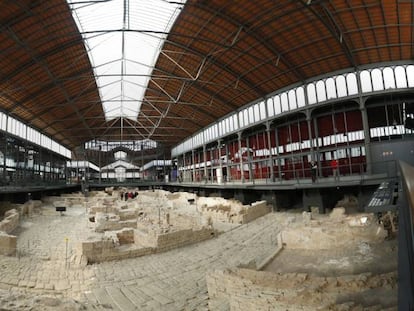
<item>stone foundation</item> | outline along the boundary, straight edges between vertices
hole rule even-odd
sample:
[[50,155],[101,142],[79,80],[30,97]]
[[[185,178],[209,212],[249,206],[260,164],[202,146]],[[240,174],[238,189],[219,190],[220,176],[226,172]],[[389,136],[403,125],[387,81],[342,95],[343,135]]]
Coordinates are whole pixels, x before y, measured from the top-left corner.
[[17,210],[16,209],[12,209],[5,212],[4,218],[0,223],[0,231],[4,232],[8,234],[12,232],[18,227],[19,223],[19,214]]
[[82,242],[80,248],[81,256],[85,257],[88,263],[92,263],[138,257],[161,252],[203,241],[211,238],[219,234],[215,230],[207,228],[203,228],[199,230],[183,230],[157,235],[152,232],[149,234],[139,230],[125,229],[116,232],[108,233],[102,240],[96,241],[97,240]]
[[287,228],[282,231],[282,238],[283,244],[286,248],[314,250],[323,249],[342,248],[351,246],[361,242],[376,243],[384,241],[388,234],[382,225],[378,224],[373,214],[360,214],[346,215],[344,208],[335,208],[329,216],[321,216],[316,219],[312,219],[312,213],[303,213],[303,222],[293,223]]
[[[393,272],[376,275],[369,273],[332,277],[320,277],[302,273],[292,273],[280,274],[236,268],[229,270],[218,270],[207,274],[206,278],[209,297],[209,310],[257,311],[262,310],[299,310],[304,311],[327,310],[368,310],[359,305],[354,303],[354,298],[364,293],[369,296],[371,292],[384,290],[395,291],[397,274]],[[378,302],[376,310],[384,310]]]
[[241,224],[245,224],[266,214],[270,212],[266,201],[261,201],[255,202],[250,205],[242,205],[239,201],[233,200],[227,200],[220,198],[199,198],[197,204],[200,204],[203,217],[207,219],[211,219],[213,222],[217,221],[219,222]]
[[7,233],[3,232],[0,231],[0,254],[2,255],[6,255],[10,256],[16,254],[17,244],[17,237],[12,235],[8,235]]

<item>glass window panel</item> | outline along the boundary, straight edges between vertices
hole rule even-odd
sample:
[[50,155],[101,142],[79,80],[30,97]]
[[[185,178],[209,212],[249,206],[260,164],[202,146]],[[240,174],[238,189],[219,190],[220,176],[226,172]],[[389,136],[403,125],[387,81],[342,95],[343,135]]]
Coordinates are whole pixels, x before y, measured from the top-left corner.
[[[97,77],[97,84],[101,89],[101,93],[105,114],[107,120],[121,116],[136,119],[148,80],[147,77],[150,73],[159,52],[158,47],[162,45],[166,36],[148,36],[148,34],[137,32],[111,32],[97,36],[92,36],[88,34],[99,29],[99,21],[105,21],[105,28],[111,30],[122,28],[124,18],[123,1],[88,1],[68,0],[72,10],[75,20],[89,47],[90,58],[94,60],[94,70]],[[180,11],[182,5],[178,2],[145,0],[138,1],[128,1],[128,16],[130,13],[132,18],[128,18],[128,29],[151,29],[155,31],[169,31]],[[119,98],[120,102],[108,104],[114,98]],[[103,90],[106,85],[110,85],[107,91]],[[124,73],[131,74],[124,77]],[[90,6],[87,2],[94,3]],[[111,74],[111,79],[106,75]],[[141,53],[136,53],[137,49]]]
[[361,84],[362,92],[372,92],[372,88],[371,77],[370,72],[365,70],[360,73]]
[[20,123],[21,127],[20,125],[20,131],[19,136],[25,139],[26,139],[26,126],[22,123]]
[[409,65],[406,70],[407,74],[408,86],[410,87],[414,87],[414,65]]
[[10,117],[8,118],[7,127],[7,131],[11,133],[12,133],[13,123],[14,125],[14,119]]
[[321,102],[326,101],[326,94],[325,85],[324,81],[318,81],[316,84],[317,98],[318,102]]
[[336,89],[335,80],[333,78],[329,78],[326,80],[326,84],[327,98],[328,100],[337,98]]
[[266,102],[261,102],[259,103],[260,115],[260,120],[263,120],[267,118],[265,103]]
[[14,125],[12,129],[14,135],[18,136],[19,126],[19,121],[15,120],[14,121]]
[[222,125],[222,121],[220,121],[218,125],[218,127],[219,135],[223,135],[224,133],[224,131]]
[[288,93],[289,104],[290,110],[298,109],[297,108],[297,103],[295,90],[290,90]]
[[268,98],[266,102],[267,106],[267,110],[268,114],[269,117],[273,117],[275,114],[274,106],[273,101],[273,99],[272,98]]
[[396,88],[395,81],[394,72],[392,68],[388,67],[385,67],[383,71],[384,81],[385,89],[391,89]]
[[275,115],[276,115],[280,114],[282,110],[281,111],[281,106],[280,97],[278,95],[273,98],[273,99],[275,111]]
[[244,124],[243,111],[241,111],[237,114],[239,115],[238,119],[240,128],[244,127]]
[[260,119],[260,117],[259,104],[255,104],[253,108],[254,122],[258,122]]
[[238,130],[239,127],[238,122],[238,117],[236,113],[233,117],[233,122],[234,130]]
[[336,77],[336,79],[335,80],[337,89],[338,97],[343,97],[347,96],[347,87],[345,77],[341,75],[341,76]]
[[7,118],[7,114],[6,116],[4,113],[0,112],[0,129],[4,131],[6,131]]
[[19,134],[18,133],[18,129],[19,125],[17,120],[14,119],[13,122],[14,123],[12,127],[12,133],[15,135]]
[[400,66],[397,66],[395,69],[396,84],[397,88],[407,88],[407,80],[405,71],[404,67]]
[[247,126],[249,125],[249,118],[248,113],[249,115],[248,110],[249,109],[245,109],[243,112],[244,121],[244,125]]
[[233,124],[234,120],[234,116],[231,116],[229,119],[229,130],[230,132],[234,131],[234,122]]
[[280,97],[281,97],[281,102],[282,112],[289,111],[288,98],[287,93],[285,92],[283,93],[282,93]]
[[296,95],[298,107],[304,107],[306,103],[305,100],[304,88],[302,87],[298,87],[296,90]]
[[308,102],[309,104],[313,104],[317,103],[316,92],[315,85],[312,83],[307,85],[307,90]]
[[218,131],[218,127],[216,123],[214,126],[214,139],[215,139],[219,136]]
[[371,73],[373,86],[373,90],[375,91],[379,91],[384,89],[384,86],[382,72],[380,69],[373,69]]
[[358,87],[357,78],[355,73],[350,73],[346,75],[347,85],[348,94],[351,95],[359,94],[358,93]]

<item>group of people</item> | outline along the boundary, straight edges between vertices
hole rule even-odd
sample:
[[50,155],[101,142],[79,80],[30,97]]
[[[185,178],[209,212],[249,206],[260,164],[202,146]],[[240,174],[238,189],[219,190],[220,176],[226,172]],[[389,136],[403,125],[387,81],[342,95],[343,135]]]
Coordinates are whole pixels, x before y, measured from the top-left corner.
[[122,192],[120,194],[120,199],[123,200],[127,201],[129,199],[133,199],[137,197],[138,196],[138,192],[136,191],[134,192],[124,192],[126,193]]

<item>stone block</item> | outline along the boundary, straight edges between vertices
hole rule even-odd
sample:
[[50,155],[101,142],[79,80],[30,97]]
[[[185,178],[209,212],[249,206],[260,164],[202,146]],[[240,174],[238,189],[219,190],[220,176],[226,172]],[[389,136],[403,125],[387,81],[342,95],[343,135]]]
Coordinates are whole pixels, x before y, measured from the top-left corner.
[[17,246],[17,238],[16,236],[8,235],[8,234],[4,232],[0,232],[0,254],[5,255],[14,255],[16,254]]
[[0,222],[0,231],[2,231],[8,234],[12,232],[18,227],[19,223],[19,214],[17,210],[15,209],[10,209],[12,210],[8,210],[5,214],[5,218]]
[[335,219],[340,219],[345,217],[346,216],[345,209],[344,207],[335,207],[329,215],[330,218]]

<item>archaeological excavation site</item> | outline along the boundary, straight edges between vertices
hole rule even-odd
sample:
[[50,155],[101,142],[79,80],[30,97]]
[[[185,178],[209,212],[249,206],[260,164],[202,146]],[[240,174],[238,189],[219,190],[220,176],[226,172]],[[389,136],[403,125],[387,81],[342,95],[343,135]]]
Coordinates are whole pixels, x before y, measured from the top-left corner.
[[414,0],[236,0],[0,0],[0,311],[414,311]]
[[264,200],[245,205],[235,199],[226,199],[216,196],[203,197],[191,192],[171,192],[159,189],[117,188],[110,187],[100,191],[66,193],[56,196],[45,196],[39,200],[31,199],[22,204],[2,203],[1,210],[3,216],[0,225],[0,310],[233,310],[307,310],[369,311],[398,310],[398,218],[396,212],[378,213],[357,212],[356,198],[350,195],[339,200],[335,207],[323,213],[316,207],[299,207],[276,210]]

